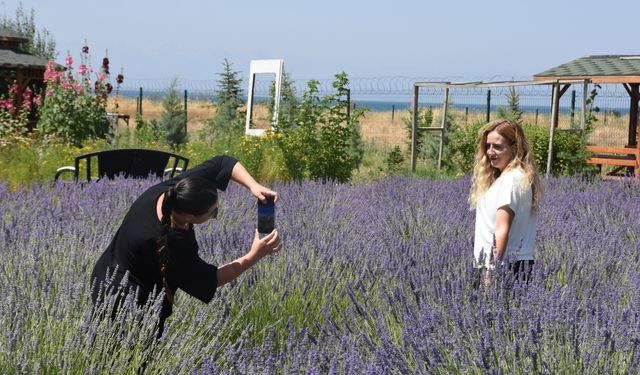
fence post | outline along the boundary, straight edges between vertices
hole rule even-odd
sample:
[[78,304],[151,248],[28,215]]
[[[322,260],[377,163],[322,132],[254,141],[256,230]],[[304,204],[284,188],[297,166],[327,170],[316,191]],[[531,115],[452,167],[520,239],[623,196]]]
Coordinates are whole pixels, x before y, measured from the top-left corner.
[[395,106],[396,105],[392,105],[392,110],[391,119],[392,123],[394,122]]
[[138,113],[141,117],[143,113],[142,107],[143,99],[143,88],[141,87],[139,87],[139,108]]
[[411,156],[411,173],[414,173],[416,168],[417,149],[417,137],[418,115],[418,109],[419,87],[414,83],[413,91],[412,114],[412,119]]
[[184,91],[184,115],[185,121],[184,126],[184,130],[185,136],[187,133],[187,128],[188,116],[187,105],[188,93],[186,88]]
[[351,106],[351,102],[350,89],[346,89],[347,91],[347,123],[351,122],[350,121]]
[[491,91],[489,88],[487,91],[487,100],[486,117],[486,121],[487,123],[490,122],[490,115],[491,97]]
[[535,113],[535,125],[538,125],[538,122],[539,110],[540,109],[536,108]]
[[465,126],[468,122],[468,116],[469,108],[467,107],[465,107]]
[[575,123],[574,119],[575,115],[575,109],[576,91],[572,89],[571,103],[570,120],[571,128],[575,128]]

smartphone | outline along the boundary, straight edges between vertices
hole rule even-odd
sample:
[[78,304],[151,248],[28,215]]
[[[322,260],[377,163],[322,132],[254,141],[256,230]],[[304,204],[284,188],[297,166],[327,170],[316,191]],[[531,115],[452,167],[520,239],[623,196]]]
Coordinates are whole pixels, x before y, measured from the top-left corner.
[[275,212],[274,197],[267,197],[265,204],[258,200],[258,232],[261,234],[269,234],[274,230],[275,226]]

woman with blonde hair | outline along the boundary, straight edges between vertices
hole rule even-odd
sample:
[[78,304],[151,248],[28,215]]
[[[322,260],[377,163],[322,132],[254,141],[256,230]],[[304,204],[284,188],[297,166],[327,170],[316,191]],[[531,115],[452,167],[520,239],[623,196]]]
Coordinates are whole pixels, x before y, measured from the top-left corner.
[[485,283],[490,282],[490,275],[495,266],[507,263],[514,273],[523,275],[524,280],[529,279],[534,260],[534,250],[536,231],[536,210],[540,194],[540,182],[535,161],[521,126],[509,120],[500,119],[490,122],[480,130],[469,202],[476,210],[474,249],[474,263],[477,268],[486,270]]

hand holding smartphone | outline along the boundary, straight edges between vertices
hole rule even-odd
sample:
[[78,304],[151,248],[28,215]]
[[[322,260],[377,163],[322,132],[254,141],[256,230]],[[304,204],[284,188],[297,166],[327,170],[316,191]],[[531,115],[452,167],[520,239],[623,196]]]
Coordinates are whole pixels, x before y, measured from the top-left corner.
[[259,234],[268,234],[272,232],[275,228],[275,210],[274,197],[267,197],[265,204],[258,199],[258,230]]

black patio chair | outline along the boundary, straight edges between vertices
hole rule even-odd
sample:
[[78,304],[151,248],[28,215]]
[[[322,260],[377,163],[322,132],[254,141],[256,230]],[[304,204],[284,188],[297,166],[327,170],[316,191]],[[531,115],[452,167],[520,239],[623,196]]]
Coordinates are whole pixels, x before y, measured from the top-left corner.
[[92,160],[97,161],[97,166],[98,170],[97,177],[99,179],[106,177],[112,179],[117,176],[121,176],[133,178],[146,178],[152,175],[159,177],[172,177],[186,170],[190,159],[173,153],[163,151],[144,149],[114,149],[88,153],[80,155],[75,158],[74,166],[66,166],[57,169],[54,179],[55,182],[63,173],[70,172],[74,173],[75,182],[79,180],[81,160],[84,161],[84,168],[86,172],[86,181],[92,181]]

